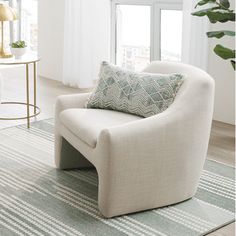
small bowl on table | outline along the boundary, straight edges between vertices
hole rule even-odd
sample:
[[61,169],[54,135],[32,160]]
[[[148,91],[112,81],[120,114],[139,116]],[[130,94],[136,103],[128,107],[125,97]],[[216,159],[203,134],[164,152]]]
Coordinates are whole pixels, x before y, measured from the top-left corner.
[[10,45],[11,47],[11,53],[16,57],[14,58],[19,59],[26,53],[27,49],[27,45],[26,45],[25,41],[17,41],[15,42]]

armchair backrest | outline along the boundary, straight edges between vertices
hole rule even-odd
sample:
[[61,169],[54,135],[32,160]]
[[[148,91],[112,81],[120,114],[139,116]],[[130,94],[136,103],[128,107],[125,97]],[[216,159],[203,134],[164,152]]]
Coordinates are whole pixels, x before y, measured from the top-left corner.
[[158,61],[154,61],[144,69],[144,72],[153,73],[167,74],[174,73],[180,73],[185,76],[185,80],[178,93],[173,104],[165,112],[171,112],[174,110],[178,110],[180,109],[184,111],[188,110],[187,114],[188,113],[204,113],[205,118],[212,119],[213,112],[214,98],[214,81],[212,77],[204,71],[196,67],[182,63]]

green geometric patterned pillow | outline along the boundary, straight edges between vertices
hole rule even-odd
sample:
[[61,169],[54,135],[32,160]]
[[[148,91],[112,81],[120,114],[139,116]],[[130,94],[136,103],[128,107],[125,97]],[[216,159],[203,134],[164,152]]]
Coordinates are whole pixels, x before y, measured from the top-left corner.
[[148,117],[162,112],[168,108],[172,104],[179,89],[183,82],[183,75],[179,74],[171,74],[167,75],[163,74],[138,73],[122,69],[117,66],[111,65],[107,62],[103,62],[100,71],[98,84],[97,86],[91,95],[87,103],[87,108],[96,108],[120,111],[133,114],[144,117]]

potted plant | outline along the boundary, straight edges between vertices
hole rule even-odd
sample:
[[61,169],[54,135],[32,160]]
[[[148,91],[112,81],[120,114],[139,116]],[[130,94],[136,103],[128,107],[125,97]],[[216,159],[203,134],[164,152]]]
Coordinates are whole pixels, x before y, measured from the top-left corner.
[[26,53],[27,45],[25,41],[17,41],[10,44],[12,54],[14,55],[16,59],[19,59]]
[[[210,22],[214,24],[218,22],[222,23],[229,22],[227,21],[235,22],[235,16],[234,9],[230,9],[230,4],[229,0],[199,0],[196,5],[195,8],[202,7],[201,10],[192,13],[192,15],[200,17],[207,16]],[[214,49],[214,52],[220,57],[225,60],[230,60],[231,64],[235,71],[235,50],[233,49],[227,48],[221,45],[222,44],[217,44]],[[225,36],[235,37],[235,31],[233,31],[222,29],[224,30],[207,32],[208,39],[209,38],[215,38],[219,39]],[[223,25],[222,28],[224,28]]]

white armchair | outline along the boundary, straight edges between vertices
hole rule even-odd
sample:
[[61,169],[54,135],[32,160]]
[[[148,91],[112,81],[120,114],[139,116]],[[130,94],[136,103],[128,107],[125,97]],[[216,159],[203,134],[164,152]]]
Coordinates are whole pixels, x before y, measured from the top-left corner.
[[67,95],[58,97],[56,105],[55,150],[55,158],[56,166],[61,169],[80,168],[94,166],[97,170],[99,179],[98,198],[98,206],[102,214],[106,217],[111,217],[128,213],[160,207],[180,202],[193,197],[197,189],[198,183],[204,163],[206,157],[213,113],[214,87],[214,81],[208,74],[201,70],[192,66],[179,63],[163,62],[153,62],[146,68],[144,72],[159,73],[181,73],[185,75],[185,81],[180,89],[174,102],[167,110],[160,114],[147,118],[142,118],[137,116],[114,111],[94,109],[85,109],[84,106],[89,94]]

